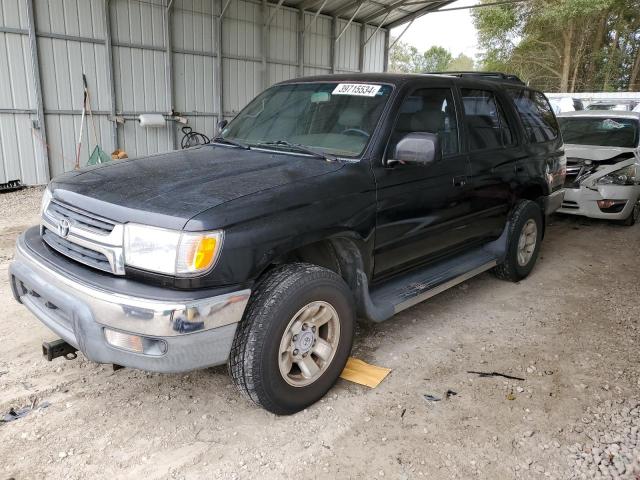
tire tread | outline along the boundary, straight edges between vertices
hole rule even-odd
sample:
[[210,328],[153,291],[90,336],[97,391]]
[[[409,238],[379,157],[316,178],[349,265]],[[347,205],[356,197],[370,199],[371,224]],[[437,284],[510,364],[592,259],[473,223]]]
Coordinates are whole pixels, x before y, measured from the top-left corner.
[[231,349],[228,364],[229,373],[234,383],[243,396],[255,404],[269,411],[276,413],[292,413],[284,410],[271,399],[262,382],[263,375],[261,369],[262,362],[258,361],[271,323],[271,313],[275,305],[286,298],[290,289],[294,286],[298,288],[304,288],[305,284],[321,279],[330,279],[345,283],[338,275],[328,269],[305,263],[294,263],[276,267],[264,275],[253,291],[242,321],[239,323]]
[[518,230],[521,223],[521,219],[529,215],[529,211],[533,208],[539,209],[538,205],[534,202],[529,200],[522,200],[516,204],[509,219],[507,254],[505,261],[495,267],[491,272],[499,279],[514,282],[521,280],[522,276],[517,271],[515,263],[515,259],[511,259],[513,243],[518,241]]

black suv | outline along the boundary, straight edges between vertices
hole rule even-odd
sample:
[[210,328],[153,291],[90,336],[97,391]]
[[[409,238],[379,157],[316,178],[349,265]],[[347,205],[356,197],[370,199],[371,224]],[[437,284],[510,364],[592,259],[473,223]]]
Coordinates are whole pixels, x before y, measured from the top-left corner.
[[14,296],[62,339],[43,347],[49,359],[81,350],[91,361],[163,372],[183,371],[227,363],[234,382],[249,399],[278,415],[296,412],[321,398],[336,381],[350,353],[356,317],[378,322],[490,268],[498,277],[518,282],[530,273],[536,261],[545,227],[545,216],[561,205],[566,161],[556,119],[546,98],[509,75],[452,75],[357,74],[303,78],[277,84],[259,95],[206,145],[138,159],[119,161],[65,174],[51,181],[43,197],[41,225],[28,230],[19,238],[10,273]]

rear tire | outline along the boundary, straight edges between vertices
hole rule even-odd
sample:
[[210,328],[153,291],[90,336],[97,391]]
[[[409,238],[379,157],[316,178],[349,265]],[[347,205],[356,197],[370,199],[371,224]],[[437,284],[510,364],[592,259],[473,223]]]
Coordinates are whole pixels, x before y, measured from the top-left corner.
[[256,404],[277,415],[293,414],[318,401],[333,386],[343,369],[351,351],[355,321],[355,310],[351,292],[341,277],[328,269],[304,263],[297,263],[278,267],[266,274],[252,294],[243,319],[238,327],[231,350],[228,365],[231,378],[242,394]]
[[523,200],[516,205],[509,220],[508,243],[506,257],[503,263],[495,267],[493,271],[496,277],[514,282],[520,281],[529,275],[536,263],[542,238],[543,226],[543,218],[541,209],[536,203],[528,200]]

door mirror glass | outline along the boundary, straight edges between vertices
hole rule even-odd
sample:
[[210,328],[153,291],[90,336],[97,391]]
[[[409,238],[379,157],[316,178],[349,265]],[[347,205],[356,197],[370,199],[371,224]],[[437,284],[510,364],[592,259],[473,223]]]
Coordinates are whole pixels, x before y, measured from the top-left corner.
[[437,134],[422,132],[414,132],[406,135],[396,144],[392,157],[387,161],[387,165],[399,163],[403,164],[424,165],[430,164],[439,160],[441,155],[441,150],[439,138]]
[[223,129],[227,126],[228,122],[226,119],[225,120],[221,120],[217,125],[218,131],[219,132],[221,133]]

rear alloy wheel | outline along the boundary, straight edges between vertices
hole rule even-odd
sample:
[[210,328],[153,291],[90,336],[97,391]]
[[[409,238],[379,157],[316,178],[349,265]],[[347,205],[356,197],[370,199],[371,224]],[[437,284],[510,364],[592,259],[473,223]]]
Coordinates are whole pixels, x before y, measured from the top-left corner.
[[344,367],[351,349],[355,322],[355,308],[351,292],[341,277],[328,269],[309,264],[297,263],[278,267],[265,274],[252,294],[243,319],[239,325],[233,343],[228,364],[231,377],[241,393],[258,405],[275,414],[292,414],[318,401],[333,386]]
[[517,258],[519,266],[526,267],[529,263],[536,250],[537,242],[537,225],[534,219],[528,219],[523,228],[518,241]]
[[528,276],[536,263],[539,252],[543,228],[543,218],[541,208],[534,201],[524,200],[516,205],[511,214],[508,225],[508,240],[507,251],[503,263],[493,269],[494,274],[499,278],[516,282]]

